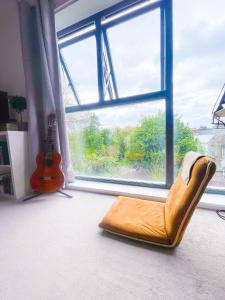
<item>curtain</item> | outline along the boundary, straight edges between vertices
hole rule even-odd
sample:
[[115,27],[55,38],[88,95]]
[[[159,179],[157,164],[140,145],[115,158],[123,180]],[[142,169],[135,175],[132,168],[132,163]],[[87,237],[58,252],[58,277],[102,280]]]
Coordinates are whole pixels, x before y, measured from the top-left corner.
[[61,90],[57,41],[55,29],[54,10],[53,2],[50,0],[32,0],[32,5],[25,0],[21,0],[18,4],[19,8],[20,25],[23,59],[26,84],[29,130],[28,128],[29,142],[29,146],[31,173],[35,168],[35,160],[37,153],[44,150],[44,142],[46,138],[47,124],[47,118],[50,113],[55,113],[57,120],[57,126],[56,137],[57,135],[56,147],[62,156],[62,167],[65,177],[66,183],[70,180],[71,175],[69,171],[70,163],[68,147],[68,141],[66,132],[64,107]]

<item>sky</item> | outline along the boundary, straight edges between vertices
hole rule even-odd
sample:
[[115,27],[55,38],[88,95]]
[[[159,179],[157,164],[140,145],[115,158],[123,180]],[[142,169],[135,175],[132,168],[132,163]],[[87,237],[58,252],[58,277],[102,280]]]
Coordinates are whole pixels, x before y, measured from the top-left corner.
[[[223,0],[206,1],[200,0],[173,0],[174,55],[174,113],[180,116],[182,120],[192,128],[197,128],[201,126],[210,126],[212,118],[212,110],[215,102],[225,80],[225,20],[224,16],[225,4]],[[108,34],[119,92],[121,97],[158,90],[160,86],[159,33],[159,15],[156,11],[144,15],[109,30]],[[82,103],[92,102],[97,100],[97,72],[95,48],[95,42],[94,38],[66,48],[63,53],[68,61],[72,62],[70,71],[73,78]],[[113,108],[96,111],[103,126],[111,127],[118,123],[122,126],[134,126],[145,116],[165,110],[163,101],[153,103],[148,103],[131,107],[117,109]]]
[[225,80],[225,20],[224,15],[225,3],[223,0],[205,1],[201,0],[195,1],[174,0],[174,112],[181,115],[183,120],[188,123],[190,127],[210,126],[212,115],[212,110],[215,102]]

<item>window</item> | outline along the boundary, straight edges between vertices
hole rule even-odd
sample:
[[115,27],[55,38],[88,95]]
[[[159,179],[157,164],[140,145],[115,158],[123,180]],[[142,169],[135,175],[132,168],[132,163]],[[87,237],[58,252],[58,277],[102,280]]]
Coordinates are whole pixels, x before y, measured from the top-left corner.
[[165,106],[164,101],[158,101],[153,103],[149,102],[121,107],[107,108],[82,112],[76,112],[71,114],[67,114],[67,124],[68,128],[70,149],[72,158],[73,166],[77,176],[90,176],[95,177],[118,178],[125,180],[148,182],[165,183],[165,162],[166,158],[165,141]]
[[89,37],[77,43],[72,44],[62,48],[61,52],[62,56],[70,74],[72,82],[74,83],[74,87],[76,90],[77,94],[76,98],[80,104],[85,104],[99,101],[98,100],[98,91],[97,74],[96,51],[96,43],[94,37]]
[[160,9],[150,12],[113,27],[107,30],[114,68],[118,86],[118,92],[120,97],[124,97],[129,96],[147,93],[151,91],[157,91],[161,89],[160,84]]
[[190,150],[196,150],[211,156],[215,159],[217,166],[217,170],[215,175],[210,182],[210,187],[214,189],[225,189],[225,180],[223,175],[225,164],[224,160],[225,150],[225,128],[217,128],[212,123],[212,110],[221,89],[225,80],[225,69],[221,66],[225,65],[224,39],[225,33],[225,24],[223,10],[224,12],[225,4],[223,0],[207,1],[194,1],[174,0],[173,6],[174,8],[174,92],[175,153],[175,167],[179,168],[181,160],[179,154],[180,148],[175,145],[179,138],[177,131],[182,129],[183,135],[183,146],[182,151],[185,153]]
[[172,37],[171,0],[148,1],[126,0],[108,9],[88,18],[58,33],[60,57],[63,68],[63,79],[64,85],[68,132],[74,169],[77,177],[87,178],[97,180],[118,180],[119,182],[128,181],[136,184],[170,186],[173,181],[173,115],[172,82]]
[[103,47],[102,59],[103,67],[103,72],[104,88],[104,92],[103,94],[104,100],[117,99],[118,97],[118,93],[115,75],[112,63],[111,54],[107,37],[106,32],[104,32]]

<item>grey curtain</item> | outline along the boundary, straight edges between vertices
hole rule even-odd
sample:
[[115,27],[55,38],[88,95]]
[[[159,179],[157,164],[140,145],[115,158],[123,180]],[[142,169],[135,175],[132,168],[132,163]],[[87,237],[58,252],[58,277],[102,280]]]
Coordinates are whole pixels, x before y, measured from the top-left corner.
[[61,90],[57,42],[55,30],[54,12],[53,1],[49,0],[32,0],[32,4],[26,0],[22,0],[18,3],[19,7],[20,23],[22,46],[24,68],[26,83],[28,111],[29,133],[29,148],[31,167],[31,173],[35,168],[35,159],[38,152],[44,149],[44,141],[46,137],[47,117],[50,113],[55,113],[57,118],[57,150],[62,154],[62,168],[67,182],[70,178],[69,170],[70,164],[68,149],[68,142],[66,133],[64,108]]

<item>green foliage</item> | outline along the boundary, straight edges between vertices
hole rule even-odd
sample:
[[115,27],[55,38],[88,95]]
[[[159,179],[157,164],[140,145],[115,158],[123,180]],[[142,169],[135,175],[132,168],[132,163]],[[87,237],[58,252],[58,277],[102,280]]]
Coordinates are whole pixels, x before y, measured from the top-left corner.
[[84,169],[86,169],[86,161],[85,156],[83,152],[83,143],[81,135],[78,133],[74,132],[69,135],[69,140],[71,156],[73,164],[75,170],[80,172]]
[[26,98],[25,98],[21,96],[12,96],[9,101],[12,108],[20,112],[21,112],[27,108]]
[[165,151],[165,121],[164,114],[160,112],[156,115],[151,117],[147,117],[143,119],[139,127],[136,128],[131,136],[127,149],[126,153],[126,157],[129,162],[133,163],[137,166],[135,167],[151,168],[153,164],[157,164],[162,167],[164,163]]
[[[116,175],[120,177],[122,168],[144,172],[152,180],[165,180],[165,139],[165,114],[160,112],[153,116],[146,117],[141,121],[139,126],[132,128],[128,127],[126,128],[102,129],[98,118],[95,114],[91,114],[85,127],[70,134],[70,147],[75,170],[79,173],[93,175],[106,175],[111,176]],[[201,149],[198,139],[194,137],[191,129],[177,117],[175,115],[175,156],[176,166],[179,167],[185,154],[191,150],[196,151]]]
[[104,150],[104,138],[101,133],[100,130],[100,124],[98,119],[96,115],[92,114],[90,117],[89,123],[87,127],[85,128],[83,132],[84,148],[85,153],[88,159],[93,160],[91,159],[102,154]]
[[122,161],[125,159],[125,155],[127,144],[127,138],[129,134],[129,130],[117,128],[113,131],[112,136],[111,144],[114,146],[114,156],[117,162]]
[[179,117],[175,117],[175,161],[177,165],[177,168],[179,168],[182,162],[185,155],[188,151],[202,151],[202,149],[200,143],[197,138],[195,138],[192,131],[185,123],[181,121]]
[[113,156],[109,155],[110,148],[111,134],[109,130],[100,128],[100,123],[96,115],[92,114],[90,118],[86,128],[82,131],[81,135],[83,143],[83,148],[84,156],[86,164],[84,170],[92,174],[97,174],[106,173],[111,171],[115,162]]

